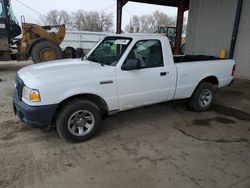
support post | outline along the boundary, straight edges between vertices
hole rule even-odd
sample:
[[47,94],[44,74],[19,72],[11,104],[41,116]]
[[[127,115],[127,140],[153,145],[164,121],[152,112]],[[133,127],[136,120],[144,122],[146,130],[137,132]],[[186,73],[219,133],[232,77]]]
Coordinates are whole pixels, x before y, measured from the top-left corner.
[[177,55],[181,54],[181,42],[182,36],[183,24],[185,8],[185,0],[179,0],[178,8],[177,19],[176,32],[175,45],[174,54]]
[[127,0],[117,0],[117,13],[116,28],[116,32],[117,34],[121,34],[122,30],[121,31],[122,23],[122,12],[123,6],[129,1]]
[[239,27],[240,23],[242,8],[243,4],[243,0],[238,0],[238,4],[237,7],[235,20],[233,32],[231,42],[229,54],[229,58],[232,59],[234,58],[234,55],[236,44],[238,32]]
[[122,20],[122,8],[123,8],[122,4],[122,0],[117,0],[117,19],[116,28],[116,32],[117,34],[121,34],[121,30]]

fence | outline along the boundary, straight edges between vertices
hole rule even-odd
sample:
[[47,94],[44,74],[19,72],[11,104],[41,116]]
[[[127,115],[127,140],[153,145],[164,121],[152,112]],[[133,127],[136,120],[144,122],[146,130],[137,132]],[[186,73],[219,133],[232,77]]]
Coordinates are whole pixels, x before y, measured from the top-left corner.
[[109,34],[107,33],[99,32],[95,32],[77,31],[67,31],[66,34],[65,38],[61,45],[60,45],[62,49],[67,48],[65,47],[69,46],[76,48],[91,49],[105,36]]

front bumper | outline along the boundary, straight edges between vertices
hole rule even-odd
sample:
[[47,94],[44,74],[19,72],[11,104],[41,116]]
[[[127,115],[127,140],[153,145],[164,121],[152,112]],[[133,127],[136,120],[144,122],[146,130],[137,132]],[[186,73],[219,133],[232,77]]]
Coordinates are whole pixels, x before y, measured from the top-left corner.
[[30,127],[39,128],[43,129],[49,127],[51,123],[52,119],[57,108],[57,105],[37,106],[33,107],[28,105],[19,99],[18,96],[17,92],[15,91],[13,98],[13,106],[15,114],[24,122],[30,126]]

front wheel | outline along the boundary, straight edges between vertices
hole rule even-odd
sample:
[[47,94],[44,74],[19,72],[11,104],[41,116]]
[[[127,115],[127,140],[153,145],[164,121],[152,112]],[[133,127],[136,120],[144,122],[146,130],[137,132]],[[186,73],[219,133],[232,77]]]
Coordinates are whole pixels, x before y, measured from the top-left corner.
[[211,106],[213,101],[215,90],[212,84],[210,83],[202,82],[204,83],[199,84],[195,91],[194,92],[192,96],[189,100],[189,104],[190,108],[197,112],[203,112],[208,110]]
[[102,118],[101,113],[97,105],[96,105],[92,102],[88,100],[82,99],[77,99],[79,100],[74,100],[69,103],[60,111],[56,121],[56,125],[57,131],[60,137],[67,141],[75,143],[77,143],[85,141],[93,137],[99,128],[102,121]]

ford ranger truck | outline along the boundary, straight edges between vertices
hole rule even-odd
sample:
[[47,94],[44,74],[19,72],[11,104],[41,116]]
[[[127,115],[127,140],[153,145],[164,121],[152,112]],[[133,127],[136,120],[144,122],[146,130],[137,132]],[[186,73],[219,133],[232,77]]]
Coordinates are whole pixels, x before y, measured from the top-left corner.
[[135,35],[116,35],[108,36],[101,40],[83,59],[67,59],[48,63],[44,63],[28,66],[18,71],[16,78],[16,87],[13,99],[14,110],[21,120],[30,126],[43,129],[55,125],[58,133],[63,139],[72,142],[80,142],[85,141],[93,137],[102,124],[103,117],[109,115],[126,110],[162,102],[180,99],[189,99],[189,105],[195,112],[202,112],[206,111],[211,107],[216,89],[227,86],[233,81],[235,66],[235,61],[228,59],[222,59],[210,56],[194,56],[186,55],[174,57],[167,37],[149,34]]

